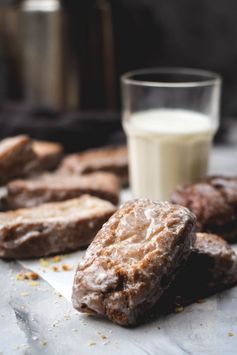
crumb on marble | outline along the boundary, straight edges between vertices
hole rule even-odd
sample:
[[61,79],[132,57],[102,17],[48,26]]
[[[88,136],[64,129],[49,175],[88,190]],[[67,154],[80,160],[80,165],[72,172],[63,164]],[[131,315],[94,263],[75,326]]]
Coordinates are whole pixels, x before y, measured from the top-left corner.
[[21,292],[21,296],[24,297],[29,296],[29,293],[27,292]]
[[25,274],[23,272],[19,272],[21,273],[16,274],[16,280],[21,281],[25,280]]
[[181,307],[176,307],[175,309],[175,313],[179,313],[183,312],[184,308],[183,306],[179,306]]
[[49,265],[49,261],[43,258],[41,258],[39,262],[42,267],[48,267]]
[[42,345],[43,347],[47,345],[47,341],[45,340],[43,340],[39,343],[41,343],[41,347]]
[[89,347],[90,346],[92,346],[96,345],[96,342],[92,340],[88,342]]
[[107,340],[108,339],[107,336],[106,336],[102,334],[101,337],[102,340]]
[[231,332],[228,332],[228,336],[231,337],[235,335]]
[[54,327],[55,327],[59,324],[59,320],[55,321],[52,325]]
[[106,340],[109,338],[107,336],[103,334],[99,331],[96,332],[96,333],[100,338],[102,340]]
[[27,273],[27,275],[28,279],[33,280],[37,280],[39,277],[40,276],[36,273],[34,272],[31,272]]
[[60,298],[64,297],[63,296],[61,293],[57,292],[53,293],[56,294],[54,295]]
[[16,280],[20,281],[27,280],[36,280],[40,277],[39,276],[37,273],[33,272],[22,272],[24,271],[21,272],[17,274],[16,275]]
[[62,270],[65,271],[71,271],[72,269],[72,267],[71,266],[67,264],[63,264],[62,266]]
[[54,263],[57,263],[61,261],[62,259],[62,257],[58,255],[56,256],[54,256],[52,260]]
[[30,286],[35,287],[39,285],[39,282],[35,281],[31,281],[27,284]]

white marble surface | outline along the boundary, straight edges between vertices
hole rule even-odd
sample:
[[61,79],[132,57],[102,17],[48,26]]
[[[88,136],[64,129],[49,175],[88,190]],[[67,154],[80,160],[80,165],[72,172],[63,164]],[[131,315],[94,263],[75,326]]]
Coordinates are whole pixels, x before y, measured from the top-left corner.
[[227,146],[221,146],[215,147],[212,151],[210,163],[209,172],[211,174],[228,174],[233,175],[237,174],[237,141],[235,146],[225,147]]

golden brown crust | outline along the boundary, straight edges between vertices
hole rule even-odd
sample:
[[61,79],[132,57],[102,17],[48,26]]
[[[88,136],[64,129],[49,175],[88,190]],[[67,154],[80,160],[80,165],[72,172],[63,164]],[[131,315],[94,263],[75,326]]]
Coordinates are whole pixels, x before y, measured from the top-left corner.
[[0,186],[14,178],[23,176],[29,173],[33,169],[34,163],[36,159],[36,156],[32,148],[32,143],[29,137],[24,135],[20,135],[22,136],[18,136],[5,139],[0,142]]
[[72,154],[64,158],[60,168],[60,172],[75,174],[86,174],[99,171],[104,171],[113,173],[117,175],[123,185],[128,183],[128,154],[126,146],[121,146],[119,147],[110,147],[98,149],[94,149],[79,153]]
[[33,149],[37,157],[36,163],[35,164],[34,171],[54,170],[59,164],[62,158],[63,154],[63,147],[60,143],[53,142],[34,140],[32,144],[33,144]]
[[79,248],[88,246],[91,241],[101,227],[116,210],[112,204],[106,201],[90,196],[85,195],[80,198],[57,203],[46,204],[30,209],[23,209],[4,213],[0,213],[0,257],[5,258],[28,258],[44,256],[75,250]]
[[101,172],[82,176],[67,176],[56,174],[44,174],[24,180],[16,180],[7,184],[7,193],[5,199],[5,209],[16,209],[24,207],[30,208],[47,202],[62,201],[80,196],[84,194],[89,194],[109,201],[114,204],[118,204],[119,192],[119,182],[115,175]]

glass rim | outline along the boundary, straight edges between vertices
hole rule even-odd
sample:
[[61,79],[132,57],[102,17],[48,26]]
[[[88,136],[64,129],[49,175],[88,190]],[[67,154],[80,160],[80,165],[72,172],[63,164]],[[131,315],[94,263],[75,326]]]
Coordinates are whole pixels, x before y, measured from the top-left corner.
[[[218,73],[206,70],[200,69],[189,68],[175,67],[154,67],[150,68],[144,68],[131,71],[126,73],[121,76],[121,80],[122,84],[128,84],[136,86],[144,86],[161,88],[163,87],[172,88],[185,87],[183,88],[193,87],[208,86],[212,85],[221,84],[222,80],[221,76]],[[169,74],[184,75],[191,75],[195,76],[200,79],[202,77],[203,79],[194,81],[196,80],[175,82],[157,81],[141,80],[135,79],[132,77],[139,75],[145,75],[148,74],[164,74],[171,75]]]

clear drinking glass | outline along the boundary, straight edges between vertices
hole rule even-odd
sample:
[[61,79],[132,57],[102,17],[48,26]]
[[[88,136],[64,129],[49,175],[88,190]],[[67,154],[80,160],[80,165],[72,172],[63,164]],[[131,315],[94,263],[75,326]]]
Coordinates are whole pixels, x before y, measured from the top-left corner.
[[166,200],[178,184],[189,183],[202,178],[207,174],[211,143],[219,125],[219,114],[221,83],[221,79],[218,74],[202,70],[174,68],[155,68],[134,71],[123,75],[121,79],[122,85],[123,111],[123,126],[128,139],[130,174],[130,181],[134,197],[147,197],[155,199]]

